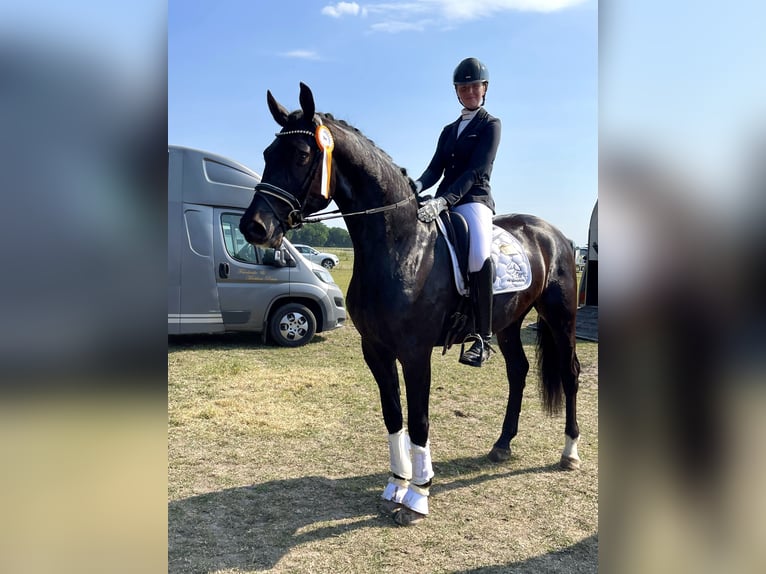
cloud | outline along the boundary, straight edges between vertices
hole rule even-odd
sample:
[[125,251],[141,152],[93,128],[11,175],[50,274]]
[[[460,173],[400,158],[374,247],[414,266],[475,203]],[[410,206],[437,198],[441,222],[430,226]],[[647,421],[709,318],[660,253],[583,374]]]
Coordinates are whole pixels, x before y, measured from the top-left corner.
[[364,11],[360,9],[360,5],[355,2],[339,2],[334,5],[329,5],[322,8],[321,13],[336,18],[346,15],[353,15],[355,16]]
[[395,33],[409,31],[422,31],[431,26],[450,26],[456,23],[490,17],[499,12],[514,11],[555,12],[587,2],[589,0],[471,0],[409,0],[401,2],[390,2],[366,4],[361,6],[355,2],[341,2],[323,7],[320,13],[336,18],[344,16],[370,16],[374,21],[369,25],[372,31]]
[[488,17],[498,12],[509,11],[520,11],[551,12],[563,10],[585,2],[587,0],[475,0],[469,3],[462,0],[422,0],[425,4],[430,4],[436,9],[448,20],[473,20]]
[[417,22],[410,22],[390,20],[388,21],[380,22],[372,24],[370,27],[373,31],[392,33],[396,33],[408,31],[423,31],[426,27],[427,22],[423,21]]
[[310,60],[319,60],[321,59],[318,53],[312,50],[305,50],[298,49],[285,52],[279,54],[280,56],[290,58]]

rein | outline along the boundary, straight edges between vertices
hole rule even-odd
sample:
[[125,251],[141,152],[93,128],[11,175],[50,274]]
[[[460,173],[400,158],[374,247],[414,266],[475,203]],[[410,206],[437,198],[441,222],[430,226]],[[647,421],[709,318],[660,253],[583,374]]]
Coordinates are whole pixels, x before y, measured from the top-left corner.
[[335,210],[312,217],[304,218],[303,221],[307,223],[317,223],[326,220],[359,215],[369,215],[392,210],[405,205],[416,196],[412,195],[407,198],[396,203],[366,210],[343,214],[340,210]]

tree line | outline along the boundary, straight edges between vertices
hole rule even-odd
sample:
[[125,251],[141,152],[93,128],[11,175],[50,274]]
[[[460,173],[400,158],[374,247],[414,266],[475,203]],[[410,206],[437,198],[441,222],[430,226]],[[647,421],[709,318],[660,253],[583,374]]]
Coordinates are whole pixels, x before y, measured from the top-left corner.
[[334,227],[329,227],[319,221],[318,223],[305,224],[302,228],[289,231],[286,235],[287,239],[292,243],[305,244],[315,247],[352,247],[350,236],[345,229]]

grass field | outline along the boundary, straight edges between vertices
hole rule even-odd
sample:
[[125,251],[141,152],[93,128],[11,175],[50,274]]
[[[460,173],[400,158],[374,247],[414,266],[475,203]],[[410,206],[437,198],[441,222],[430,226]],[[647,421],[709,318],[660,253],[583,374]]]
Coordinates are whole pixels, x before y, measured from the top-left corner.
[[[456,348],[444,356],[434,352],[430,439],[436,476],[431,491],[431,516],[422,524],[409,528],[398,527],[376,507],[387,477],[388,449],[376,386],[361,357],[358,332],[351,326],[319,335],[307,346],[293,350],[261,344],[259,335],[227,335],[170,339],[168,352],[169,572],[184,572],[372,572],[571,573],[597,572],[598,534],[598,343],[577,342],[582,369],[578,407],[582,469],[570,473],[556,468],[563,443],[563,417],[545,417],[540,407],[534,372],[530,373],[512,459],[498,466],[485,457],[500,432],[507,394],[503,359],[495,356],[482,370],[458,365]],[[342,261],[332,274],[345,291],[351,271],[352,253],[334,249]],[[534,363],[534,331],[525,327],[522,335],[530,363]]]

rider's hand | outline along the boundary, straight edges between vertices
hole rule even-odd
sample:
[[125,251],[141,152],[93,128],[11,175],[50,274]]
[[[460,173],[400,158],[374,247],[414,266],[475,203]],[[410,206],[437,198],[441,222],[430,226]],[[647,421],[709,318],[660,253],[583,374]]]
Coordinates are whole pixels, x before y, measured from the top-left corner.
[[428,223],[434,220],[439,214],[439,213],[447,208],[447,203],[445,199],[440,197],[434,199],[430,199],[424,203],[422,207],[417,211],[417,216],[420,221]]

